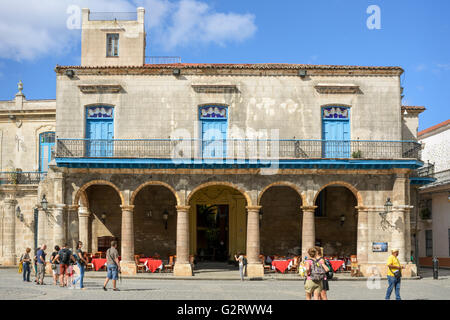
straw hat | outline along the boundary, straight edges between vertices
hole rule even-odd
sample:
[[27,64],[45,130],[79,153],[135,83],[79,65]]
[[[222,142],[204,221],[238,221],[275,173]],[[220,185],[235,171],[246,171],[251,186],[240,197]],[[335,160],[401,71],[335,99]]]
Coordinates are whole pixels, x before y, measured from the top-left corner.
[[400,250],[395,248],[391,250],[391,253],[398,252],[400,252],[398,251]]

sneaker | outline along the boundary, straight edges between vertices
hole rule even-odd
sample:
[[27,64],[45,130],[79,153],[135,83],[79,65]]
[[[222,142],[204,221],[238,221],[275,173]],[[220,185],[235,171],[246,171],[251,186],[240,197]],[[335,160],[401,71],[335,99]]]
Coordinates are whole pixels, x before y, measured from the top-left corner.
[[106,291],[107,291],[107,290],[105,286],[103,286],[103,290]]

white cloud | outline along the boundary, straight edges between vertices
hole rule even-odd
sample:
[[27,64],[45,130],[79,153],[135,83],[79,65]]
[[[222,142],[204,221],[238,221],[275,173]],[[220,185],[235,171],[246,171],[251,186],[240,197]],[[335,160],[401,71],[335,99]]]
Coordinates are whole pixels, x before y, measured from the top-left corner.
[[250,14],[224,13],[215,12],[207,3],[195,0],[184,0],[177,2],[166,0],[98,0],[94,1],[86,0],[17,0],[13,1],[0,1],[0,58],[4,58],[18,61],[25,60],[31,60],[51,55],[61,55],[69,52],[74,47],[80,43],[80,30],[67,29],[67,21],[69,17],[67,10],[69,6],[89,7],[91,11],[116,12],[124,12],[135,11],[137,6],[142,6],[146,8],[146,21],[147,27],[150,32],[150,47],[156,44],[165,50],[172,50],[179,47],[213,43],[223,46],[231,42],[240,42],[252,36],[256,31],[255,16]]
[[448,71],[450,71],[450,64],[437,64],[436,66],[441,70]]

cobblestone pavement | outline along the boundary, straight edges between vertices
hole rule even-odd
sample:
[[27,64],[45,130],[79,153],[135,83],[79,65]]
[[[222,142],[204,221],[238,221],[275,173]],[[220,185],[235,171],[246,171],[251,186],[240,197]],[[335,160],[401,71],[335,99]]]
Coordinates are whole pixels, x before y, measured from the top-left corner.
[[[180,300],[192,299],[207,300],[265,300],[269,299],[278,300],[304,300],[305,296],[302,281],[288,281],[270,280],[258,281],[204,280],[124,279],[117,284],[121,291],[115,292],[110,289],[106,292],[102,290],[103,278],[85,278],[85,290],[61,288],[52,285],[52,278],[45,276],[46,286],[39,286],[32,282],[23,282],[20,274],[14,269],[0,269],[0,300],[11,299],[41,299],[45,300],[72,299],[92,300],[119,299],[123,300],[134,299],[165,300],[165,299]],[[450,300],[450,270],[441,270],[439,280],[433,280],[431,270],[427,269],[422,273],[423,279],[402,281],[401,293],[403,300]],[[378,290],[375,282],[370,290],[366,281],[350,281],[340,280],[330,282],[330,290],[328,295],[330,300],[383,300],[387,285],[387,280],[381,280]]]

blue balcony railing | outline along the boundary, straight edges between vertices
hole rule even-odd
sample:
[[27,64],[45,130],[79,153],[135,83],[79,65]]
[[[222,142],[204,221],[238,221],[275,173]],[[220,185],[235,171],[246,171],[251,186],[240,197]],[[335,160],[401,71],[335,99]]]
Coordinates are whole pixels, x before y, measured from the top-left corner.
[[234,159],[375,159],[413,159],[420,160],[421,145],[414,141],[381,141],[357,140],[339,141],[286,139],[276,140],[231,139],[225,140],[177,139],[123,139],[101,140],[79,139],[57,139],[56,158],[130,158],[153,159],[206,159],[211,158]]

